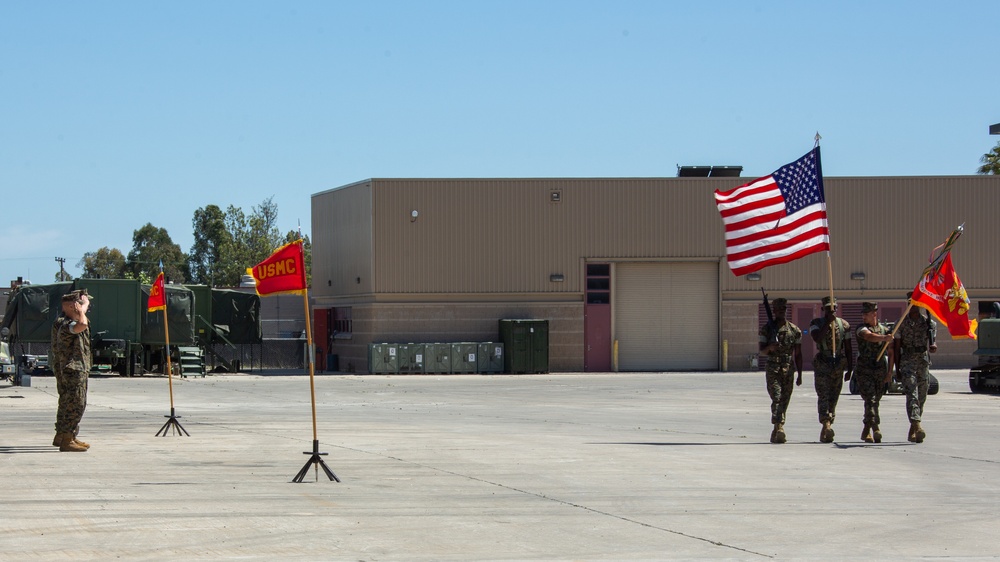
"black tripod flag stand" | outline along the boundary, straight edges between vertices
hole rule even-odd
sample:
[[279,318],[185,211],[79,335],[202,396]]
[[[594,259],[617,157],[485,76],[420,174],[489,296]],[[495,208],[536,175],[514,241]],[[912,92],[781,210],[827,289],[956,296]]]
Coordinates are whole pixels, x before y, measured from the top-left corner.
[[340,480],[326,464],[322,458],[327,452],[319,452],[319,443],[317,430],[315,385],[314,381],[315,357],[311,328],[310,309],[309,311],[307,290],[303,289],[303,293],[305,312],[305,321],[306,327],[310,386],[312,414],[313,449],[303,453],[311,455],[308,461],[296,475],[293,481],[301,484],[311,465],[316,467],[316,479],[318,482],[318,471],[321,467],[330,480],[340,482]]
[[178,421],[179,416],[175,416],[175,411],[172,384],[172,368],[170,356],[170,345],[167,315],[166,296],[164,284],[164,275],[161,262],[159,275],[151,288],[147,310],[151,312],[162,309],[164,322],[166,363],[170,401],[170,415],[165,423],[155,435],[160,436],[166,436],[169,430],[173,435],[190,435]]

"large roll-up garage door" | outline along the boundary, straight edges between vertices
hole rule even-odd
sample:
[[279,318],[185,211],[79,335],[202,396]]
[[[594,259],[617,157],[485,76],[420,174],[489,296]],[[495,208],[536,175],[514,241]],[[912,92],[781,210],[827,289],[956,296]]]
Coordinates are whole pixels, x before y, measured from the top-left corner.
[[614,320],[614,336],[618,341],[618,364],[621,371],[717,370],[719,365],[719,329],[718,264],[714,262],[672,262],[668,263],[620,263],[615,265],[613,310]]

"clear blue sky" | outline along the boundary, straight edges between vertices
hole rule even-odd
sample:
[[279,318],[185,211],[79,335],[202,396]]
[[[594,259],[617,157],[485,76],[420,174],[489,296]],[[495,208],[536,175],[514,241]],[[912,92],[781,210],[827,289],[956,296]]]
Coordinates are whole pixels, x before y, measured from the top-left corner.
[[250,209],[273,195],[283,233],[298,226],[310,233],[310,195],[370,177],[674,177],[677,165],[743,165],[745,177],[763,176],[810,150],[816,131],[822,135],[825,176],[969,175],[1000,138],[988,136],[988,125],[1000,122],[1000,77],[993,57],[1000,39],[1000,2],[869,2],[496,0],[328,1],[217,1],[203,2],[1,2],[0,19],[0,285],[21,275],[37,283],[52,283],[61,256],[74,276],[83,253],[106,246],[129,252],[134,231],[147,222],[166,229],[185,252],[191,248],[193,211],[209,204]]

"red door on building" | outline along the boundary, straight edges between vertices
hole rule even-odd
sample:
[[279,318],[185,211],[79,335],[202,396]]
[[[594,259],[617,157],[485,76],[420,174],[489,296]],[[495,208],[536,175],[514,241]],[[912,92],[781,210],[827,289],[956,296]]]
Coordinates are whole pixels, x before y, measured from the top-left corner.
[[612,365],[611,321],[610,286],[610,264],[591,263],[586,265],[586,284],[584,313],[585,317],[584,328],[585,345],[584,364],[584,370],[588,372],[610,372]]

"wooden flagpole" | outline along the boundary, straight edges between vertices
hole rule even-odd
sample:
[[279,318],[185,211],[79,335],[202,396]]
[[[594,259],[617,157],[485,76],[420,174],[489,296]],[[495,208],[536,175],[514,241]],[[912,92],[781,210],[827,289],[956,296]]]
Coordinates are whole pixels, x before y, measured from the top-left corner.
[[156,436],[166,436],[169,427],[173,434],[191,436],[178,421],[179,416],[175,416],[174,400],[172,386],[172,370],[167,309],[167,297],[165,284],[162,286],[164,306],[162,310],[163,314],[165,337],[165,350],[169,392],[170,400],[170,415],[165,417],[169,418],[156,434]]
[[[318,482],[318,472],[321,467],[330,480],[340,482],[340,480],[325,463],[322,458],[327,452],[319,452],[319,445],[317,425],[315,385],[314,381],[315,361],[315,356],[311,328],[311,317],[308,299],[308,288],[303,288],[303,296],[307,342],[307,350],[306,357],[308,364],[311,400],[313,441],[313,451],[303,452],[312,456],[292,480],[296,482],[302,482],[311,465],[316,467],[316,479]],[[304,265],[304,255],[302,261]]]

